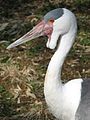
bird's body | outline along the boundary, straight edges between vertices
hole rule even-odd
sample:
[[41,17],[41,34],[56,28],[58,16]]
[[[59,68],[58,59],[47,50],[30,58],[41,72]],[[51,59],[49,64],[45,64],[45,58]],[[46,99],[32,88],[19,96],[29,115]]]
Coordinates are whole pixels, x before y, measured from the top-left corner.
[[81,79],[75,79],[68,82],[64,84],[62,84],[61,75],[62,66],[67,55],[74,42],[77,30],[77,24],[76,19],[73,13],[68,10],[64,8],[59,8],[49,12],[44,16],[44,20],[41,22],[29,32],[21,38],[15,42],[11,44],[8,48],[8,49],[16,46],[31,39],[44,35],[47,35],[48,37],[47,47],[51,49],[54,49],[56,46],[59,36],[61,36],[61,40],[55,53],[51,59],[51,60],[48,67],[45,79],[44,87],[44,91],[45,99],[49,108],[51,112],[57,119],[62,120],[90,120],[90,79],[84,80],[80,78]]
[[[49,108],[56,118],[60,119],[61,120],[75,120],[75,115],[80,99],[80,94],[81,84],[82,80],[81,79],[77,80],[74,80],[69,82],[65,84],[62,84],[61,77],[61,72],[62,66],[67,55],[73,43],[73,41],[75,38],[76,33],[77,29],[76,20],[74,15],[70,12],[68,18],[68,15],[67,15],[65,19],[68,19],[68,21],[74,21],[74,24],[70,23],[68,24],[71,24],[70,29],[69,27],[69,32],[68,32],[64,35],[61,37],[61,40],[57,50],[51,59],[51,61],[50,61],[46,75],[44,87],[44,92],[46,101],[49,107]],[[62,17],[62,21],[64,18],[64,14]],[[65,10],[66,14],[68,14],[66,9]],[[63,24],[67,24],[68,23],[65,23]],[[57,20],[56,22],[58,22]],[[78,91],[78,95],[77,93]]]
[[80,101],[80,94],[81,84],[82,80],[80,79],[74,79],[76,80],[72,80],[64,85],[63,85],[61,89],[59,88],[56,89],[56,91],[53,87],[51,90],[52,91],[45,92],[46,94],[45,93],[46,97],[45,98],[49,108],[51,112],[51,114],[52,112],[54,116],[60,120],[76,120],[75,117],[76,112]]

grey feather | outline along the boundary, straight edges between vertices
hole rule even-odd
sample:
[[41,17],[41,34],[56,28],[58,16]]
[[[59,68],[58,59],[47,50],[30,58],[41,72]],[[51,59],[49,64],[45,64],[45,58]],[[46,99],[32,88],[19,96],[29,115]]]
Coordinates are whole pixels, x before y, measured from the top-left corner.
[[[83,79],[82,86],[81,96],[81,100],[78,108],[76,114],[76,119],[74,120],[90,120],[90,79]],[[77,94],[78,94],[78,93],[77,92]]]
[[47,13],[44,17],[45,22],[47,22],[51,19],[54,19],[55,20],[61,17],[64,13],[64,12],[63,8],[58,8],[56,9],[55,9]]

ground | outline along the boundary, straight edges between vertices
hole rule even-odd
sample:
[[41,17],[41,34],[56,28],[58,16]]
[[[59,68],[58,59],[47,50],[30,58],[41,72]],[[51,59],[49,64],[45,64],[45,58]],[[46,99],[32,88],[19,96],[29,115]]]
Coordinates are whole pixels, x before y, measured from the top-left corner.
[[66,0],[65,2],[56,0],[54,1],[51,0],[47,1],[42,0],[30,2],[29,0],[26,2],[23,0],[12,1],[10,0],[1,0],[0,3],[0,58],[0,120],[51,120],[55,119],[49,112],[47,108],[47,106],[45,102],[43,91],[44,80],[47,67],[50,60],[55,51],[56,50],[50,50],[46,48],[46,44],[47,38],[45,37],[41,37],[35,40],[22,45],[11,50],[7,50],[6,47],[15,40],[23,35],[28,31],[35,25],[36,25],[41,18],[46,13],[50,10],[59,7],[64,7],[68,8],[75,13],[76,17],[77,17],[78,27],[78,31],[77,35],[76,40],[63,66],[62,74],[62,78],[64,82],[75,78],[86,78],[90,77],[90,24],[90,20],[89,1],[87,0],[87,2],[83,1],[77,1],[75,2]]

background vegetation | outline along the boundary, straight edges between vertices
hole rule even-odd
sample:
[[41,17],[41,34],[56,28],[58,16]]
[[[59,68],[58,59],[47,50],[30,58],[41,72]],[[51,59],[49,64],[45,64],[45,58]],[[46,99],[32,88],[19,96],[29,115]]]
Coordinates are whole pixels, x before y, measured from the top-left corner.
[[54,54],[55,50],[51,50],[47,49],[45,45],[48,38],[44,37],[38,38],[37,40],[26,43],[11,50],[10,51],[6,50],[6,47],[11,43],[23,35],[33,27],[43,16],[46,13],[54,8],[63,7],[67,8],[74,12],[77,18],[78,26],[78,32],[75,44],[73,46],[64,64],[62,74],[62,78],[64,82],[71,79],[80,77],[85,78],[90,77],[90,0],[32,0],[0,0],[0,120],[51,120],[56,119],[48,112],[47,107],[44,98],[43,91],[43,87],[46,70],[51,57]]

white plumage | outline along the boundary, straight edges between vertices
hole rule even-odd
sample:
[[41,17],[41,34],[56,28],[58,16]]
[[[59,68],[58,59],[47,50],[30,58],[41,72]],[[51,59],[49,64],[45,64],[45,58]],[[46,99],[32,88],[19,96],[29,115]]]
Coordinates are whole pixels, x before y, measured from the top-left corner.
[[[61,75],[62,66],[67,55],[69,51],[72,46],[76,36],[77,30],[77,24],[76,19],[73,13],[68,10],[64,8],[59,8],[49,12],[45,15],[43,20],[29,32],[21,38],[13,43],[8,47],[8,49],[16,46],[30,40],[40,36],[46,35],[48,36],[48,40],[47,44],[46,44],[48,48],[53,49],[56,47],[59,36],[61,36],[60,39],[61,39],[57,49],[50,62],[48,67],[45,79],[44,87],[44,91],[45,99],[49,108],[51,112],[57,119],[62,120],[90,120],[90,116],[89,112],[90,108],[90,91],[89,87],[87,87],[90,83],[89,79],[84,81],[83,79],[75,79],[70,81],[65,84],[62,84]],[[87,110],[87,115],[86,113]],[[86,94],[85,92],[86,90]]]

